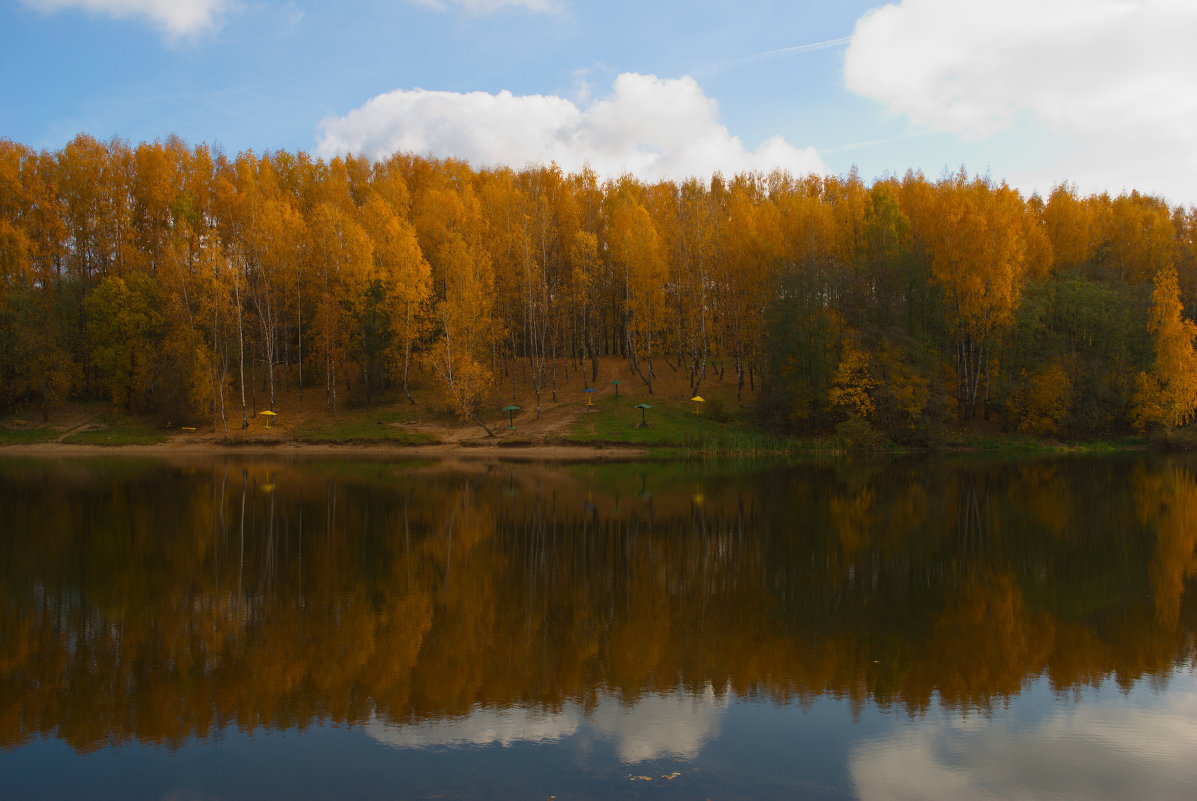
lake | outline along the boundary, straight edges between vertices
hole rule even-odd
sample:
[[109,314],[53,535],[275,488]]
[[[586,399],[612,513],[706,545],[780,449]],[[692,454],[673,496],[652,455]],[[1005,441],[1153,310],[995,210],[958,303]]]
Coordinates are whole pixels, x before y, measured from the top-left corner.
[[697,462],[550,466],[494,462],[398,463],[375,459],[0,459],[0,799],[862,799],[1191,799],[1197,787],[1197,592],[1197,458],[1131,454],[1021,459],[967,456],[749,466]]

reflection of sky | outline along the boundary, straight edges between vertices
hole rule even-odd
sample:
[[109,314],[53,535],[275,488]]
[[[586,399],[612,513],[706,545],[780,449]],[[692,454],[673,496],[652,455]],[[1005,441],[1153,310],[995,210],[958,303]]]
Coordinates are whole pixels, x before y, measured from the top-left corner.
[[[865,712],[874,723],[850,722],[838,703],[813,715],[757,702],[729,703],[729,693],[718,694],[711,688],[696,695],[682,693],[648,695],[629,705],[607,694],[589,711],[574,703],[554,710],[478,708],[465,717],[401,725],[374,720],[365,729],[374,740],[406,750],[469,745],[559,744],[570,752],[596,739],[609,742],[618,760],[625,765],[663,758],[683,759],[708,772],[745,772],[762,781],[764,796],[815,781],[826,791],[851,792],[861,801],[910,801],[933,798],[974,801],[981,799],[1123,801],[1188,801],[1197,781],[1197,677],[1183,673],[1175,675],[1164,693],[1153,691],[1144,681],[1124,695],[1110,681],[1101,688],[1062,698],[1053,697],[1044,679],[990,715],[935,709],[920,718]],[[719,736],[726,730],[733,742],[723,743]]]
[[720,696],[710,686],[700,694],[676,693],[647,695],[628,705],[611,695],[602,696],[595,708],[588,713],[578,704],[568,704],[556,711],[527,708],[493,709],[477,708],[464,717],[402,725],[390,724],[375,718],[366,727],[366,732],[377,741],[400,748],[495,744],[509,746],[517,742],[557,742],[581,733],[595,733],[611,741],[621,762],[634,763],[668,756],[689,759],[697,757],[705,744],[719,734],[722,719],[727,709],[727,694]]
[[1036,801],[1051,799],[1088,799],[1098,801],[1192,799],[1197,785],[1197,680],[1192,674],[1176,674],[1166,693],[1156,694],[1143,685],[1124,696],[1109,683],[1099,691],[1084,692],[1080,704],[1040,705],[1044,699],[1014,699],[1009,710],[986,716],[939,712],[899,727],[887,735],[858,743],[849,754],[849,769],[860,801],[899,801],[934,798]]
[[439,795],[467,798],[622,797],[627,790],[677,798],[829,799],[859,801],[908,801],[929,799],[1027,801],[1188,801],[1197,779],[1197,676],[1181,671],[1158,693],[1142,681],[1124,696],[1113,684],[1057,698],[1042,678],[988,715],[933,709],[913,719],[902,710],[823,696],[792,705],[713,691],[651,695],[625,706],[614,695],[603,695],[591,710],[570,703],[551,710],[478,708],[464,717],[399,726],[375,719],[364,728],[321,723],[299,731],[227,729],[217,737],[172,749],[137,742],[80,756],[52,737],[0,754],[0,798],[45,801],[121,798],[156,801],[364,798],[424,798]]

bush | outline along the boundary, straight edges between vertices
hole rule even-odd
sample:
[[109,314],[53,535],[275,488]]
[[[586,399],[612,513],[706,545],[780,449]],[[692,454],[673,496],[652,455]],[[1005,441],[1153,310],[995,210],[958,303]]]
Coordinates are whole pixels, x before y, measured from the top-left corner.
[[876,450],[882,447],[886,441],[885,435],[868,421],[861,418],[852,418],[837,424],[836,429],[836,434],[843,448],[848,451],[867,451]]
[[731,414],[726,405],[721,399],[712,399],[706,402],[706,416],[714,422],[721,423],[727,423],[732,419]]
[[1147,432],[1148,443],[1154,450],[1171,451],[1184,451],[1197,450],[1197,432],[1189,429],[1180,429],[1161,426]]

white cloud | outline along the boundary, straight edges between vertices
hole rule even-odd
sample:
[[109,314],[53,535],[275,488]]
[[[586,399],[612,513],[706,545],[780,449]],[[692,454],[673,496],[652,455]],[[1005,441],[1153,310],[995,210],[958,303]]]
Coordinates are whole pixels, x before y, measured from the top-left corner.
[[858,20],[846,57],[844,76],[847,88],[878,101],[922,127],[978,141],[1007,130],[1043,131],[1068,158],[1062,166],[1085,173],[1053,176],[1118,191],[1125,185],[1148,189],[1175,190],[1191,198],[1197,177],[1197,94],[1191,90],[1197,70],[1197,3],[1181,0],[904,0],[873,11]]
[[530,11],[542,13],[554,13],[561,10],[556,0],[415,0],[418,4],[439,10],[448,10],[452,7],[458,7],[469,13],[478,14],[489,14],[508,8],[522,8]]
[[86,11],[118,17],[134,16],[147,18],[173,39],[202,33],[214,27],[220,16],[229,8],[229,0],[23,0],[26,5],[45,12],[52,12],[64,9],[81,9]]
[[666,79],[626,72],[616,78],[611,94],[581,107],[560,96],[441,92],[418,89],[393,91],[375,97],[344,116],[323,121],[317,151],[325,157],[353,151],[378,159],[399,151],[465,159],[478,166],[514,165],[555,162],[569,172],[588,164],[604,177],[629,172],[644,180],[708,177],[717,170],[726,173],[782,168],[796,174],[829,172],[813,148],[797,149],[777,136],[750,152],[720,121],[717,105],[692,78]]
[[1034,726],[1020,726],[1007,719],[994,721],[977,714],[965,718],[954,715],[912,723],[890,736],[864,742],[851,750],[849,768],[860,801],[911,801],[930,798],[981,801],[995,798],[1040,801],[1072,797],[1103,801],[1144,798],[1166,801],[1190,799],[1197,782],[1197,697],[1191,687],[1186,691],[1171,691],[1136,707],[1120,694],[1117,699],[1053,713]]

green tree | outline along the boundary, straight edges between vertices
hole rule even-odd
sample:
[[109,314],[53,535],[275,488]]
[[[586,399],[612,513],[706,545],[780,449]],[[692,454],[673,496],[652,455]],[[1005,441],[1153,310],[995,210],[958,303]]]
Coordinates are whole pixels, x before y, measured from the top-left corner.
[[149,275],[138,272],[123,277],[115,275],[105,277],[86,301],[88,339],[94,344],[91,351],[93,364],[112,401],[129,410],[149,407],[154,364],[162,330],[159,287]]

